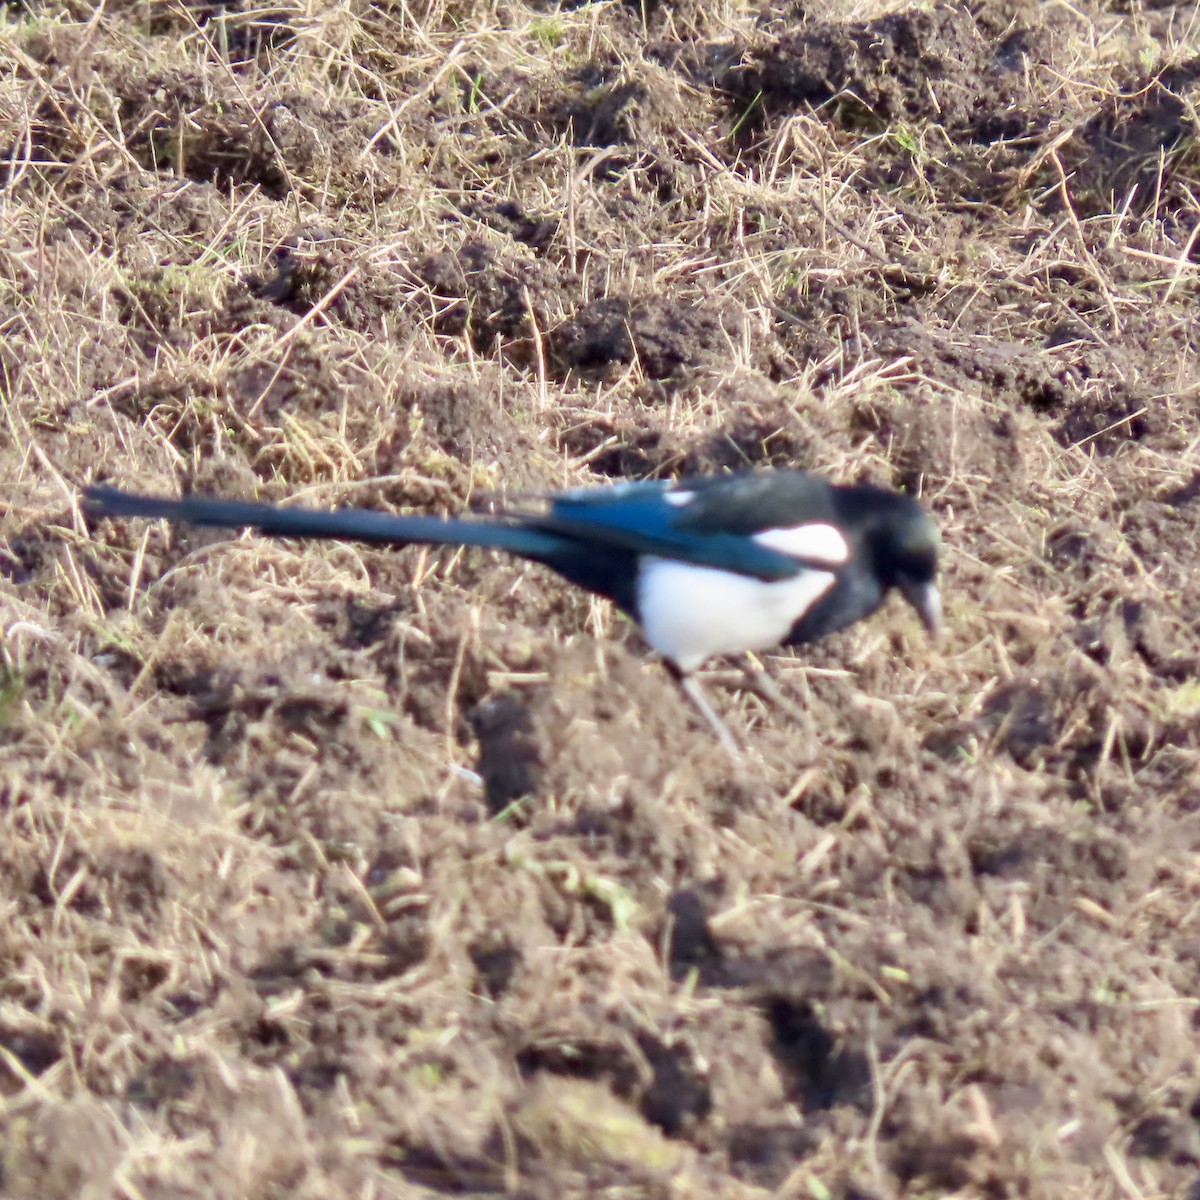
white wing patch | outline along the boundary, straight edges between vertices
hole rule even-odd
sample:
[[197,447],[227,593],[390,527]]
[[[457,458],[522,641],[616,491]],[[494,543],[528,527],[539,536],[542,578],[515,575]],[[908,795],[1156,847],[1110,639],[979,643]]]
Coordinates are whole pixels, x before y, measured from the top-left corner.
[[684,507],[690,504],[695,498],[695,492],[686,490],[673,490],[664,493],[663,497],[666,503],[675,507]]
[[766,529],[754,535],[753,540],[769,548],[798,558],[836,565],[845,564],[849,558],[849,548],[843,536],[834,526],[824,523],[811,523],[793,527]]
[[771,583],[740,574],[653,557],[642,558],[638,578],[638,613],[646,641],[656,652],[675,663],[684,673],[693,671],[711,656],[775,648],[785,640],[793,626],[836,581],[833,571],[801,570],[793,577]]

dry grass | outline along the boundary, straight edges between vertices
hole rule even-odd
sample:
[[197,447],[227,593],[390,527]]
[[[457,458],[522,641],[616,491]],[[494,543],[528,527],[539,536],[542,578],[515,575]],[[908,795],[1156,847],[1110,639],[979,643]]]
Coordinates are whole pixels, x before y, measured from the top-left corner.
[[[13,1197],[417,1196],[1194,1197],[1200,1182],[1196,1038],[1200,661],[1196,330],[1200,25],[1193,10],[982,3],[976,11],[879,3],[781,7],[335,3],[207,6],[114,1],[0,8],[0,611],[0,1192]],[[781,715],[717,668],[709,689],[748,745],[747,767],[734,774],[621,620],[534,570],[481,555],[279,544],[139,524],[88,526],[76,500],[85,481],[450,511],[493,489],[533,490],[646,474],[786,463],[909,487],[931,504],[944,530],[949,641],[932,650],[897,609],[811,652],[768,664],[803,715]]]

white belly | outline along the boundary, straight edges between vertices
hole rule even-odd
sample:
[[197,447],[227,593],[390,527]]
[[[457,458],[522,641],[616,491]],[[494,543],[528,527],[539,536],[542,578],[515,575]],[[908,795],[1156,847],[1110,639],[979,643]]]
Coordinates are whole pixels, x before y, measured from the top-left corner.
[[771,582],[670,560],[647,557],[642,560],[638,581],[638,610],[646,642],[659,654],[675,663],[685,673],[696,669],[711,656],[770,649],[782,643],[798,619],[829,589],[837,577],[831,572],[808,569],[789,579]]

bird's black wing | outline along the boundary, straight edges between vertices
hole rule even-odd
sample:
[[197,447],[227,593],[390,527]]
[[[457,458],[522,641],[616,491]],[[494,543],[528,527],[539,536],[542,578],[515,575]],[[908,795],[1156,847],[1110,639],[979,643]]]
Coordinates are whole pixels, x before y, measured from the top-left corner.
[[552,499],[549,513],[525,515],[524,520],[532,527],[642,555],[652,555],[772,581],[790,578],[807,569],[830,570],[828,558],[786,553],[754,540],[755,533],[835,520],[829,486],[816,477],[793,471],[773,471],[680,480],[674,483],[652,481],[561,493]]
[[676,493],[691,493],[693,499],[676,507],[678,527],[694,532],[719,532],[750,536],[772,529],[788,529],[815,523],[837,524],[837,515],[832,486],[822,478],[801,471],[779,469],[770,471],[748,471],[730,475],[678,481]]

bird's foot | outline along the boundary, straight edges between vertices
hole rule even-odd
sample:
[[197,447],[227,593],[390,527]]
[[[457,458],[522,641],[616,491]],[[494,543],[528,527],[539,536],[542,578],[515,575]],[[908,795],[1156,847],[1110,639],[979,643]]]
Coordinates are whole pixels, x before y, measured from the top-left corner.
[[740,750],[729,729],[712,707],[703,693],[697,680],[693,676],[679,675],[678,681],[682,691],[705,719],[716,735],[721,745],[736,765],[740,765],[742,760]]

